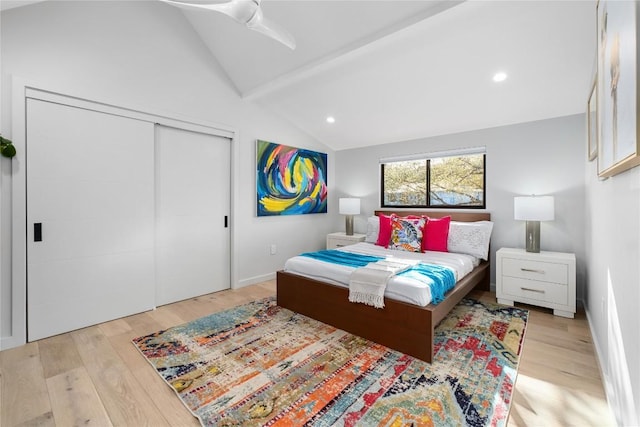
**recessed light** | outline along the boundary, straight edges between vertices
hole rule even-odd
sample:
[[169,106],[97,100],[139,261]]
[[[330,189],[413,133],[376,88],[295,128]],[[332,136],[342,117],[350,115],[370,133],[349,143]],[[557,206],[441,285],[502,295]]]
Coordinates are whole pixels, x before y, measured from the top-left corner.
[[493,81],[496,82],[501,82],[507,79],[507,74],[503,72],[497,72],[493,77]]
[[333,116],[329,116],[326,118],[326,122],[331,124],[335,123],[335,118]]

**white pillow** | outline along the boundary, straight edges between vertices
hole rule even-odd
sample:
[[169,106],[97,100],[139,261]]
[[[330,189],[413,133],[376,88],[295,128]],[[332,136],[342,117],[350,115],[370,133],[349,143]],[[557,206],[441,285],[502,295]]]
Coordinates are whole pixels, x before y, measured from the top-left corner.
[[367,229],[366,233],[365,242],[374,244],[377,242],[379,231],[379,221],[380,221],[378,216],[372,216],[367,219]]
[[468,254],[484,260],[488,259],[489,246],[491,234],[493,226],[493,222],[489,221],[465,222],[461,222],[451,221],[450,225],[447,245],[449,252]]

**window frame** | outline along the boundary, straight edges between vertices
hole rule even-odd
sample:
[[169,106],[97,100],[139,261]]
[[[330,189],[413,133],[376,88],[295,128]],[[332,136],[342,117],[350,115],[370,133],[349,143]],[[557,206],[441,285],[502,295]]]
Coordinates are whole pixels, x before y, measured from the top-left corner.
[[[448,210],[459,209],[486,209],[487,204],[486,197],[486,151],[470,150],[448,153],[437,153],[413,156],[407,156],[406,158],[380,159],[380,207],[387,209],[403,208],[432,209],[444,209]],[[482,201],[482,205],[447,205],[443,204],[433,205],[430,203],[431,169],[431,160],[434,159],[449,157],[458,157],[482,154],[483,158]],[[385,164],[406,161],[415,161],[418,160],[424,160],[427,162],[426,167],[426,205],[389,205],[384,202],[385,189],[384,184],[384,170]]]

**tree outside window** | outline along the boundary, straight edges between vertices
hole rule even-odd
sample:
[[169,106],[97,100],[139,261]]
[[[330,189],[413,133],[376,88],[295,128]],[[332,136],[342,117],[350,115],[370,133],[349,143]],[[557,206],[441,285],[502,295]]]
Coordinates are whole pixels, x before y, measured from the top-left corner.
[[382,184],[382,207],[411,207],[450,208],[454,207],[465,208],[485,208],[485,154],[462,155],[441,157],[383,163],[381,176]]

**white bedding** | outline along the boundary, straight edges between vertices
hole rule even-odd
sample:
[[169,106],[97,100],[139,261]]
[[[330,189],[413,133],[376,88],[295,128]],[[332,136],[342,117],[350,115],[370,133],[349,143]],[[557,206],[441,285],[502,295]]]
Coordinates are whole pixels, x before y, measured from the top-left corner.
[[[387,258],[416,259],[426,263],[450,267],[454,271],[457,282],[474,269],[479,263],[479,259],[473,256],[455,253],[430,251],[423,253],[419,253],[391,250],[369,243],[359,243],[337,249],[342,251],[383,257]],[[318,260],[304,256],[296,256],[287,260],[284,267],[284,271],[323,281],[348,288],[350,275],[355,268]],[[431,293],[428,285],[418,280],[400,275],[391,278],[387,284],[384,296],[388,298],[421,306],[427,306],[431,301]]]

